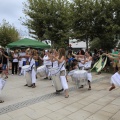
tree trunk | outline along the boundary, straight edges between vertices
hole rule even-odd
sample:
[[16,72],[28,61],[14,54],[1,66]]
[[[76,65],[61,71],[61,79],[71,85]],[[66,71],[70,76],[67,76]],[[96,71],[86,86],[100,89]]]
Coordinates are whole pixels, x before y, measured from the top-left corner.
[[88,51],[88,37],[86,37],[86,48]]

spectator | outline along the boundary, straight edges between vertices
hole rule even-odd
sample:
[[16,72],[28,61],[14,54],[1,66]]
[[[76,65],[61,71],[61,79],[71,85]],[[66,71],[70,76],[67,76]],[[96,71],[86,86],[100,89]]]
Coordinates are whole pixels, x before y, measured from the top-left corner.
[[[119,69],[120,65],[118,60],[113,60],[113,63],[114,73],[117,71],[116,68]],[[113,52],[112,53],[113,57],[115,55],[118,55],[118,51],[116,47],[115,47]]]
[[13,59],[12,64],[12,75],[14,74],[14,70],[16,75],[17,74],[18,66],[18,51],[16,49],[12,55]]

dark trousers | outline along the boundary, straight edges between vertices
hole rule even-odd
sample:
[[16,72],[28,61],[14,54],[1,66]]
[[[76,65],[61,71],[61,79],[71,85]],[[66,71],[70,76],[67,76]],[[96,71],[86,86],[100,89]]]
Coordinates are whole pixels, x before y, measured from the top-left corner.
[[15,70],[15,74],[17,74],[18,66],[18,62],[12,62],[12,73],[13,75]]

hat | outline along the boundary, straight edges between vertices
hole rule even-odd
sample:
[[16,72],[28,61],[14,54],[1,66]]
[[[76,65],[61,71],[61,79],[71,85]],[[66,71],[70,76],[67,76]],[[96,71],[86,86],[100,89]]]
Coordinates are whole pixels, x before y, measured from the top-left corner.
[[2,49],[2,46],[0,44],[0,49]]

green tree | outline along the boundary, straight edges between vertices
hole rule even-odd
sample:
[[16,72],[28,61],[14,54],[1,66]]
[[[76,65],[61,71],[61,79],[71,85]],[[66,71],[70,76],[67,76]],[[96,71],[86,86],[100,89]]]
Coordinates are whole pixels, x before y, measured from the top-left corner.
[[24,3],[24,8],[23,10],[26,16],[28,16],[23,23],[25,25],[28,27],[29,31],[32,35],[32,37],[34,37],[40,40],[48,39],[52,40],[52,41],[55,45],[58,44],[63,45],[60,43],[64,43],[65,40],[68,40],[69,36],[68,37],[69,27],[69,14],[70,16],[69,9],[69,2],[66,0],[28,0],[28,2],[26,3]]
[[0,25],[0,45],[4,47],[8,44],[15,41],[19,39],[19,34],[17,30],[16,30],[14,26],[10,25],[7,21],[6,23],[6,19],[5,21],[4,19]]
[[73,21],[72,25],[74,37],[75,38],[82,40],[85,39],[86,41],[87,49],[88,47],[88,42],[90,38],[91,40],[92,33],[93,35],[92,30],[92,26],[94,18],[93,17],[92,13],[94,9],[94,5],[92,1],[90,0],[72,0],[74,1],[71,6],[73,17]]
[[77,36],[79,40],[85,39],[87,44],[88,44],[88,41],[91,41],[95,39],[96,37],[100,39],[100,46],[104,49],[109,49],[112,47],[114,47],[117,41],[114,41],[113,37],[117,32],[117,34],[120,33],[120,20],[119,22],[120,14],[119,8],[118,6],[120,5],[120,1],[116,0],[73,0],[73,8],[72,6],[73,12],[73,23],[72,28],[73,26],[73,32],[76,38]]

